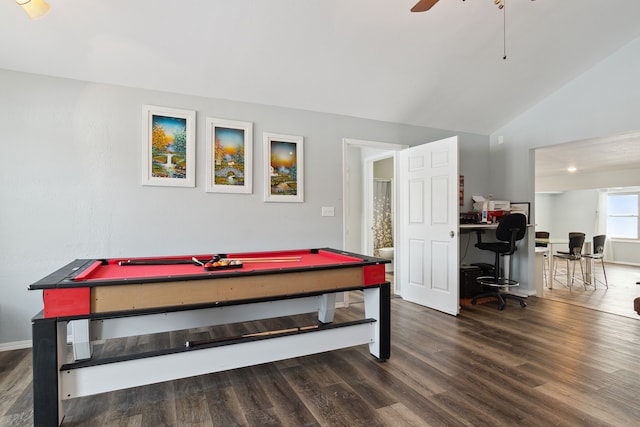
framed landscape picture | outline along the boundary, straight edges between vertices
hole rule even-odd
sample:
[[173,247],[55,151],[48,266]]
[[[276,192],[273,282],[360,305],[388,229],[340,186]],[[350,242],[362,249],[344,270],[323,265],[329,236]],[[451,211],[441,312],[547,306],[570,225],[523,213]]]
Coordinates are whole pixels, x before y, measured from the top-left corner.
[[265,202],[304,202],[304,184],[303,137],[270,133],[263,133],[265,160]]
[[252,194],[252,169],[253,127],[252,123],[211,118],[207,117],[206,121],[207,159],[206,192],[239,193]]
[[142,111],[142,185],[195,187],[195,111],[182,110],[143,104]]

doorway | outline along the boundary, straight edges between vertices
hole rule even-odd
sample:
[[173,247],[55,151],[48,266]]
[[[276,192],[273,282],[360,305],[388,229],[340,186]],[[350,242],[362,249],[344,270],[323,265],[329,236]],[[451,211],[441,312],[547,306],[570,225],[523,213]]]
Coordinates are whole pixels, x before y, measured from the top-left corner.
[[[606,234],[606,198],[611,189],[633,186],[634,191],[638,192],[640,163],[640,133],[636,132],[604,138],[597,138],[538,148],[533,151],[535,158],[535,215],[536,229],[550,232],[552,238],[563,238],[570,231],[584,231],[590,243],[593,235]],[[640,287],[634,284],[640,276],[640,256],[640,252],[623,250],[630,243],[608,237],[605,246],[605,257],[609,288],[598,281],[596,289],[592,287],[574,286],[573,293],[561,283],[554,282],[553,289],[544,286],[544,297],[611,313],[637,318],[632,305],[634,295],[640,295]],[[598,280],[603,280],[602,270],[597,268]],[[568,166],[577,167],[575,172],[567,172]]]
[[[388,181],[388,186],[391,194],[389,210],[390,220],[387,226],[392,229],[385,232],[385,241],[391,245],[396,240],[395,209],[395,156],[397,152],[408,147],[403,145],[373,141],[349,139],[344,138],[343,143],[343,193],[344,197],[343,222],[343,246],[345,250],[368,255],[379,255],[378,248],[374,247],[377,240],[375,230],[377,226],[374,220],[375,206],[374,198],[375,190],[375,183],[379,181]],[[393,271],[388,271],[387,278],[394,287],[394,293],[400,294],[393,280]],[[391,263],[396,263],[394,258]]]
[[369,243],[372,218],[366,210],[373,197],[373,172],[368,173],[367,169],[373,169],[373,162],[388,157],[395,157],[392,188],[397,197],[393,198],[393,211],[398,213],[393,222],[393,242],[395,251],[394,288],[395,294],[419,304],[457,316],[459,308],[458,287],[458,242],[457,237],[458,215],[458,138],[455,136],[410,147],[406,146],[368,141],[344,139],[343,144],[343,246],[346,250],[371,254],[374,245]]

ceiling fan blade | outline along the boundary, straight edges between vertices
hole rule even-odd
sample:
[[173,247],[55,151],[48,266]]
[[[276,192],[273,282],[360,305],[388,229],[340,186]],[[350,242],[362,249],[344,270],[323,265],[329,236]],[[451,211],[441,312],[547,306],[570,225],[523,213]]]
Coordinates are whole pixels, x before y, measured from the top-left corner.
[[440,0],[420,0],[411,8],[411,12],[423,12],[428,10],[438,2]]

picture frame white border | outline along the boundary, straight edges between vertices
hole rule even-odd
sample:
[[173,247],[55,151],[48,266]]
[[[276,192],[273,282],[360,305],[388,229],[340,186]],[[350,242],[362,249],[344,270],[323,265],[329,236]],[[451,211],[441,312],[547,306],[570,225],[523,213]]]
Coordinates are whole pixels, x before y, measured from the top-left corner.
[[[142,185],[155,186],[195,187],[195,166],[196,111],[142,104],[142,163],[141,167],[142,175]],[[179,178],[152,177],[152,117],[155,115],[186,119],[186,178]]]
[[[248,122],[206,117],[206,175],[205,192],[252,194],[253,170],[253,122]],[[216,127],[221,127],[242,130],[244,135],[244,185],[241,186],[216,184],[214,174],[215,164],[214,166],[215,142],[214,136]]]
[[[295,202],[300,203],[304,202],[304,155],[303,146],[304,138],[301,136],[289,135],[267,132],[263,132],[264,163],[264,202]],[[296,195],[277,195],[271,194],[271,178],[270,174],[271,164],[271,145],[272,141],[296,143],[296,178],[297,188]]]

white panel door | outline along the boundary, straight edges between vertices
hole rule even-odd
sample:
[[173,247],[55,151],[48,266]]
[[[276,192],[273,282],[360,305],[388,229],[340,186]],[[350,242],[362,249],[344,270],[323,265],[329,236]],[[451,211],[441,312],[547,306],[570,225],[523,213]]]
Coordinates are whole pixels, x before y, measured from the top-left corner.
[[397,223],[399,227],[400,245],[395,247],[401,252],[396,256],[401,266],[396,273],[396,280],[400,281],[400,292],[404,299],[450,314],[457,315],[459,311],[458,260],[458,137],[451,137],[446,139],[409,148],[400,152],[398,164],[399,188],[399,208],[400,212]]

